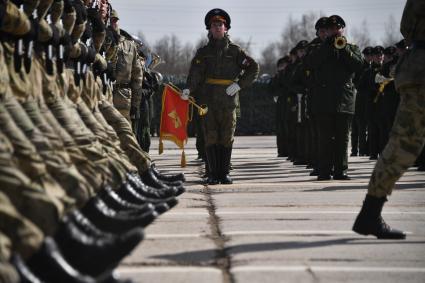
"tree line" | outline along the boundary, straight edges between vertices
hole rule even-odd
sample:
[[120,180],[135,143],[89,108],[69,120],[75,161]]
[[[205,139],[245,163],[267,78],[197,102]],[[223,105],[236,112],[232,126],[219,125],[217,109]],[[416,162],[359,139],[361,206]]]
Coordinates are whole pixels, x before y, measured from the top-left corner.
[[[255,58],[260,65],[261,74],[274,74],[276,70],[276,61],[281,57],[285,55],[301,40],[311,40],[316,36],[314,26],[315,22],[323,15],[319,13],[311,12],[302,15],[300,18],[295,18],[289,17],[286,25],[280,35],[277,35],[277,40],[269,44],[262,50],[259,58]],[[188,43],[182,43],[176,34],[173,34],[164,36],[148,47],[162,58],[162,63],[156,67],[156,70],[167,76],[180,77],[185,76],[189,69],[191,60],[199,47],[206,44],[207,40],[206,36],[200,38],[195,45]],[[349,42],[355,43],[362,49],[367,46],[373,46],[379,44],[386,47],[395,43],[402,39],[398,26],[399,26],[394,16],[390,16],[385,24],[385,30],[383,34],[370,34],[367,21],[363,21],[360,26],[348,28],[347,35]],[[249,53],[251,53],[251,42],[232,37],[233,41],[241,46]],[[138,32],[138,37],[142,39],[142,42],[147,42],[142,32]]]

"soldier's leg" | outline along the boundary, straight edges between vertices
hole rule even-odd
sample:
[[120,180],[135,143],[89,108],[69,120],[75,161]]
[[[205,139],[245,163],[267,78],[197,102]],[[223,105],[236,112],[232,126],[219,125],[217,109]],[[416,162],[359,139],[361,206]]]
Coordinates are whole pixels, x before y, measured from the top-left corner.
[[352,115],[350,114],[338,113],[340,114],[336,114],[335,121],[335,146],[334,150],[335,154],[334,165],[334,179],[346,178],[346,172],[348,168],[348,158],[347,153],[349,138],[349,133],[352,122]]
[[229,175],[232,151],[236,126],[236,111],[228,111],[223,111],[219,119],[218,144],[219,168],[218,172],[220,181],[223,184],[230,184],[233,182]]
[[151,165],[150,159],[147,153],[143,152],[143,151],[138,144],[136,139],[132,131],[131,126],[127,119],[110,103],[106,101],[102,101],[99,105],[99,109],[103,115],[108,124],[112,126],[119,138],[121,143],[121,147],[130,159],[133,165],[138,168],[139,174],[143,173],[149,169]]
[[390,195],[396,182],[402,175],[414,162],[424,146],[425,140],[425,111],[422,110],[425,103],[425,86],[416,86],[402,89],[401,94],[401,99],[389,140],[378,161],[372,174],[368,187],[368,194],[378,197],[383,197]]
[[356,117],[354,117],[352,121],[351,134],[351,156],[357,156],[359,151],[359,131],[358,118]]
[[9,262],[12,251],[12,243],[10,239],[4,234],[0,231],[0,283],[16,283],[20,282],[19,276],[15,269],[14,268]]
[[[69,156],[63,148],[55,149],[48,139],[44,135],[34,124],[23,107],[13,97],[11,97],[5,101],[5,105],[19,127],[23,130],[27,137],[34,145],[46,165],[46,169],[50,174],[61,186],[70,197],[75,199],[78,204],[84,204],[93,193],[89,185],[86,181],[80,174],[74,165],[71,161]],[[29,107],[30,114],[33,116],[37,116],[37,108]],[[30,106],[36,106],[33,102]]]
[[0,230],[11,242],[13,251],[19,253],[22,257],[27,258],[37,251],[41,245],[43,238],[43,233],[32,223],[17,211],[9,199],[4,193],[0,192]]
[[325,179],[330,179],[331,171],[332,167],[333,153],[332,143],[333,133],[333,120],[331,115],[327,115],[323,114],[324,115],[317,115],[318,128],[319,132],[319,137],[318,141],[319,146],[318,155],[318,165],[319,175],[318,179],[327,180]]
[[218,153],[219,131],[219,125],[218,120],[221,114],[221,110],[222,109],[218,110],[213,107],[210,107],[208,113],[203,117],[202,122],[203,133],[205,140],[206,162],[208,169],[207,183],[213,185],[218,183],[218,172],[219,166]]

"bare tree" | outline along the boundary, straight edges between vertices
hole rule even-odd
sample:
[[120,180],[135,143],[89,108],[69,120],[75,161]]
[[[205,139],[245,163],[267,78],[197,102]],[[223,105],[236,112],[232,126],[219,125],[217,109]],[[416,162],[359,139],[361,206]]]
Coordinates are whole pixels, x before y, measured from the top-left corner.
[[399,28],[399,24],[395,18],[394,15],[390,15],[387,22],[385,24],[385,29],[384,36],[382,39],[382,43],[384,47],[386,47],[394,44],[399,41],[403,38],[400,32]]
[[370,34],[367,22],[366,20],[363,20],[360,27],[354,27],[350,29],[350,31],[348,41],[353,43],[360,47],[362,49],[368,46],[372,46],[376,43],[370,38]]
[[263,50],[261,54],[260,67],[261,72],[264,73],[273,74],[276,70],[276,63],[278,59],[278,44],[276,43],[271,43],[264,49]]

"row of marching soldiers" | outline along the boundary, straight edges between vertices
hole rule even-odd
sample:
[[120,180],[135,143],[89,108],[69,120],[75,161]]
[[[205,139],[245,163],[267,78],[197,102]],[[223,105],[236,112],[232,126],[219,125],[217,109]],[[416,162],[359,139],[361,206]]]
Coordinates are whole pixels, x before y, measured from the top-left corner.
[[[399,102],[399,96],[395,90],[393,81],[394,71],[398,58],[406,49],[403,41],[384,49],[380,46],[364,48],[362,52],[353,44],[348,43],[345,36],[328,34],[333,28],[341,30],[345,27],[345,22],[341,17],[335,15],[321,18],[315,24],[317,37],[310,42],[303,40],[297,43],[287,56],[280,58],[277,63],[277,72],[270,84],[276,102],[277,138],[278,157],[285,157],[296,165],[304,165],[312,169],[310,176],[317,176],[318,180],[330,180],[332,175],[336,180],[348,180],[348,153],[349,134],[351,129],[351,156],[368,156],[372,159],[376,159],[386,144]],[[418,160],[419,169],[424,170],[424,152]],[[344,58],[346,52],[350,55],[349,59]]]
[[[145,227],[154,221],[157,217],[177,204],[176,197],[184,192],[184,174],[164,175],[155,168],[148,154],[141,149],[133,132],[130,114],[133,99],[137,101],[141,83],[130,80],[131,87],[120,86],[114,89],[114,79],[123,81],[123,68],[132,68],[132,77],[142,77],[142,68],[137,68],[138,57],[134,43],[123,37],[116,28],[110,26],[111,7],[107,1],[51,0],[0,0],[0,7],[0,273],[0,282],[132,282],[118,278],[113,271],[120,261],[143,240]],[[114,106],[124,92],[128,96],[128,112],[122,105]],[[133,62],[124,62],[132,55]]]

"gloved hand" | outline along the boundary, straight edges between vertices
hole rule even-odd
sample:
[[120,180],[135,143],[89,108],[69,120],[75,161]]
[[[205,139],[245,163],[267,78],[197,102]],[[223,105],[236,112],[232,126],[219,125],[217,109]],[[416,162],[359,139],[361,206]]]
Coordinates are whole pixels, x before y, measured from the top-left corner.
[[276,104],[278,100],[278,96],[273,96],[273,99]]
[[183,89],[183,90],[180,95],[181,99],[183,100],[187,100],[189,99],[190,91],[189,89]]
[[389,80],[387,78],[379,73],[377,73],[375,77],[375,83],[381,83],[387,81],[385,80]]
[[230,96],[234,96],[239,90],[241,90],[240,86],[236,83],[232,83],[232,84],[228,86],[226,90],[226,94]]

